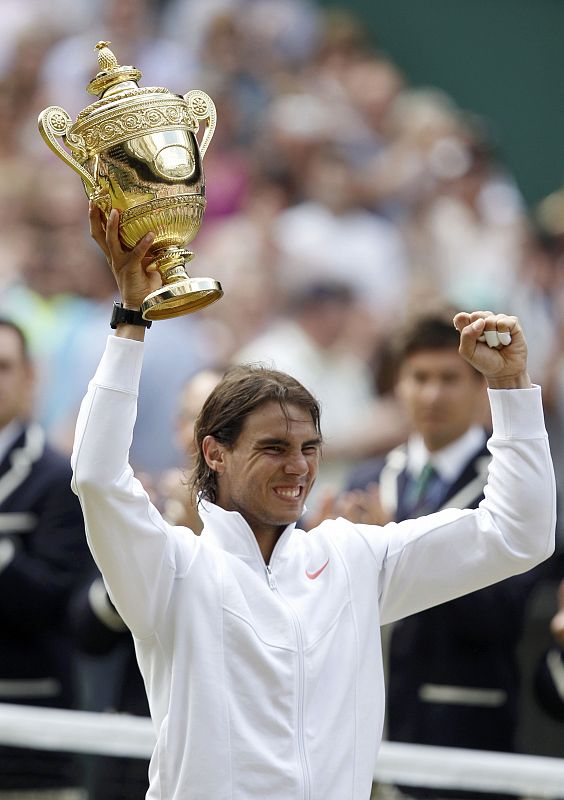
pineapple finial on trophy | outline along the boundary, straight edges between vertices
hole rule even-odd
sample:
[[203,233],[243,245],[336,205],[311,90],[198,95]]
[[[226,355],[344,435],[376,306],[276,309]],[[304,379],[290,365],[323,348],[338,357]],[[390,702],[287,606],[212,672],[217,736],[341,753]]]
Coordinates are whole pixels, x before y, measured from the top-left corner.
[[110,88],[129,81],[137,83],[142,76],[142,72],[136,68],[131,66],[121,66],[113,52],[109,47],[111,41],[100,41],[94,46],[98,51],[98,57],[99,71],[95,77],[91,80],[87,87],[89,93],[100,97]]
[[98,51],[98,59],[100,70],[105,71],[118,67],[118,62],[113,52],[108,48],[112,41],[99,41],[95,46]]

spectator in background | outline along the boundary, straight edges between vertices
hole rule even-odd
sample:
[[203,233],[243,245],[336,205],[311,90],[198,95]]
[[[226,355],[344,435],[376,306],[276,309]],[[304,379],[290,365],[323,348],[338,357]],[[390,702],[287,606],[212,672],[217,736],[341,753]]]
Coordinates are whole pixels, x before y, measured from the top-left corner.
[[207,311],[207,319],[214,325],[217,353],[220,361],[228,362],[235,353],[271,325],[273,318],[286,307],[288,289],[283,286],[283,277],[276,268],[278,255],[272,233],[272,221],[287,204],[288,188],[283,177],[269,170],[264,171],[257,165],[250,192],[241,210],[215,222],[201,231],[198,254],[198,267],[200,274],[210,275],[221,282],[227,302],[213,304]]
[[551,621],[550,628],[553,638],[553,643],[544,654],[537,668],[535,679],[535,685],[536,695],[539,703],[549,716],[564,722],[564,579],[559,585],[557,595],[558,606],[557,611]]
[[[424,165],[429,184],[417,207],[413,209],[403,228],[415,269],[427,283],[427,297],[437,293],[456,305],[462,302],[496,309],[511,301],[513,288],[520,266],[523,241],[527,223],[522,197],[511,175],[507,171],[498,153],[496,138],[486,120],[454,108],[452,112],[454,125],[449,132],[448,127],[427,142]],[[409,120],[409,104],[406,96],[407,116]]]
[[[399,85],[388,101],[385,112],[379,120],[380,147],[365,163],[357,178],[359,194],[368,206],[384,209],[386,214],[397,221],[409,222],[414,215],[419,215],[433,197],[437,187],[437,147],[440,142],[451,140],[460,130],[458,110],[450,97],[444,92],[434,88],[413,88]],[[368,69],[378,69],[378,60],[371,66],[367,60],[363,65],[358,65],[349,77],[351,96],[356,106],[366,107],[366,101],[363,97],[361,78]]]
[[167,36],[174,38],[190,51],[197,54],[200,59],[205,58],[202,52],[210,29],[218,18],[228,15],[239,21],[240,32],[244,36],[246,57],[249,68],[258,75],[275,74],[289,68],[294,69],[309,59],[316,46],[322,12],[317,2],[310,0],[207,0],[206,4],[198,0],[168,0],[164,8],[162,18],[162,29]]
[[402,240],[395,226],[387,220],[367,210],[360,205],[355,188],[355,171],[339,148],[333,144],[319,145],[309,158],[303,180],[304,200],[284,210],[273,221],[273,235],[280,254],[280,274],[296,288],[315,281],[346,281],[362,303],[371,309],[372,316],[380,318],[383,325],[396,318],[404,303],[408,290],[408,265]]
[[[516,651],[522,631],[527,591],[533,579],[529,572],[395,622],[389,635],[388,703],[387,708],[388,738],[393,741],[505,751],[514,751],[519,697],[519,671]],[[458,355],[458,335],[452,324],[452,312],[435,309],[422,312],[400,331],[394,343],[397,374],[396,390],[412,430],[406,443],[392,450],[385,458],[371,460],[360,465],[349,478],[348,491],[333,510],[364,523],[383,524],[412,518],[450,508],[476,508],[483,497],[490,459],[486,445],[489,421],[485,412],[485,384],[482,376]],[[406,788],[408,795],[437,797],[440,791]]]
[[[44,430],[30,418],[34,376],[27,345],[20,328],[8,320],[0,318],[0,702],[69,708],[74,706],[74,655],[67,631],[67,606],[73,588],[78,585],[90,560],[86,546],[81,508],[70,489],[70,464],[47,444]],[[0,747],[0,797],[29,797],[28,792],[48,792],[50,800],[80,798],[74,761],[65,754],[46,754],[27,749]]]

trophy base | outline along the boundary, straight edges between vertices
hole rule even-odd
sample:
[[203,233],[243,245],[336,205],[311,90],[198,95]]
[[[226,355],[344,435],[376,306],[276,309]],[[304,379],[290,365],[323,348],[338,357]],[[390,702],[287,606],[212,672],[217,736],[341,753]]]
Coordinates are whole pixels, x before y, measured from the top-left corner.
[[167,319],[195,312],[219,300],[224,294],[220,283],[212,278],[188,278],[164,286],[148,295],[144,300],[140,309],[144,319],[153,321],[163,319]]

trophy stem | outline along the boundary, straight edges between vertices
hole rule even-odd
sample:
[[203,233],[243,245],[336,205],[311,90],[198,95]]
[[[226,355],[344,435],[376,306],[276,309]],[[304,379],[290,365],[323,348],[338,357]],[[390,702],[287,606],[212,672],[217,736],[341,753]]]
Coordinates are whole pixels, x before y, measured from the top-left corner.
[[194,253],[188,250],[178,247],[172,246],[155,252],[154,265],[161,275],[164,283],[168,283],[172,279],[177,276],[181,279],[186,279],[187,275],[183,266],[194,257]]
[[220,283],[213,278],[192,278],[187,275],[184,264],[194,256],[192,252],[175,247],[171,247],[158,255],[154,262],[163,280],[163,286],[146,297],[141,306],[141,312],[144,319],[153,320],[172,318],[197,311],[219,300],[224,294]]
[[177,265],[170,267],[161,273],[163,280],[163,284],[167,285],[181,280],[185,280],[188,276],[185,269],[183,262],[182,264]]

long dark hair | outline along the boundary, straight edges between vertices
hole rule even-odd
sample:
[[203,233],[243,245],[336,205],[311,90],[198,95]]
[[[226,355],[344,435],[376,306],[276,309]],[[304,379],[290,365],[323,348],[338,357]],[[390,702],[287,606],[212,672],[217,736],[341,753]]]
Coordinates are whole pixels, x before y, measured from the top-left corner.
[[304,386],[291,376],[261,364],[247,364],[230,368],[206,400],[195,423],[194,438],[196,455],[190,483],[194,497],[201,497],[212,502],[217,502],[217,474],[207,463],[203,454],[202,444],[205,437],[210,435],[223,444],[231,447],[235,445],[248,415],[267,402],[276,401],[285,413],[288,405],[301,406],[309,412],[317,433],[320,437],[320,404]]

